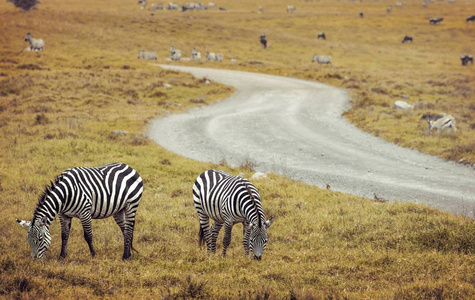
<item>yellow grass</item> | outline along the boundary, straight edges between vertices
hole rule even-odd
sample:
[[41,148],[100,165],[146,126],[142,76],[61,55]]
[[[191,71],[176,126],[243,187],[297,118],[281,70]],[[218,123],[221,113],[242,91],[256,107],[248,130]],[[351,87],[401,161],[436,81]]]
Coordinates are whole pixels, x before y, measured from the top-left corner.
[[[349,89],[354,107],[345,116],[360,127],[392,142],[451,159],[474,162],[474,68],[460,66],[459,55],[474,52],[474,25],[464,21],[474,6],[474,1],[436,2],[424,10],[418,1],[409,1],[407,6],[388,15],[384,9],[393,2],[297,1],[297,13],[287,15],[282,1],[219,1],[228,11],[176,12],[159,11],[152,17],[132,0],[92,1],[73,1],[45,0],[35,11],[25,12],[14,9],[10,3],[0,2],[0,207],[3,214],[0,223],[0,298],[168,298],[316,299],[325,298],[414,299],[473,298],[475,294],[475,225],[472,220],[454,216],[417,204],[383,203],[312,187],[271,174],[254,182],[260,192],[266,214],[277,220],[269,230],[269,244],[261,263],[243,257],[241,225],[236,226],[227,258],[210,255],[198,247],[198,219],[191,199],[191,186],[196,176],[208,168],[219,168],[235,174],[243,171],[248,178],[253,174],[247,165],[237,168],[194,161],[172,154],[143,136],[151,119],[224,99],[234,91],[230,88],[175,72],[162,70],[136,58],[138,50],[158,51],[160,63],[166,63],[169,46],[174,45],[188,57],[193,46],[204,55],[207,50],[225,54],[224,63],[186,63],[182,64],[263,72],[321,81]],[[139,251],[127,262],[121,262],[122,242],[120,231],[112,219],[93,221],[93,227],[97,258],[91,258],[78,221],[73,221],[68,258],[57,262],[60,250],[60,228],[58,220],[51,225],[53,243],[44,261],[31,261],[25,231],[16,224],[15,217],[30,219],[43,187],[64,169],[74,166],[95,166],[120,160],[136,168],[144,179],[145,189],[138,213],[134,244]],[[426,112],[447,112],[457,118],[457,136],[428,135],[420,116]],[[411,104],[423,99],[413,113],[395,112],[390,106],[405,93]],[[28,45],[23,39],[27,31],[46,42],[44,53],[22,51]],[[312,65],[310,61],[313,53],[333,56],[334,67]],[[446,16],[441,26],[429,26],[427,17]],[[269,49],[261,49],[258,39],[262,31],[267,34]],[[400,44],[405,33],[414,36],[414,44]],[[316,33],[326,32],[327,41],[316,40]],[[114,135],[113,130],[127,131],[127,136]],[[364,20],[356,16],[361,9],[366,13]],[[264,14],[257,14],[259,4],[265,7]],[[230,65],[229,58],[237,58],[237,65]]]

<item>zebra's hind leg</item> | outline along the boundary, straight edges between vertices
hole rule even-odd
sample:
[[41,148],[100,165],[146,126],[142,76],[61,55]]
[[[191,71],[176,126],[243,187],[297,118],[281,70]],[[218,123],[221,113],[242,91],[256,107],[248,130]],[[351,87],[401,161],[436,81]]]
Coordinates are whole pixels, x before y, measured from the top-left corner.
[[92,257],[95,257],[96,254],[93,245],[92,225],[92,219],[90,213],[87,213],[81,217],[80,218],[83,227],[84,233],[84,237],[86,241],[88,244]]
[[222,227],[224,223],[221,223],[214,221],[212,226],[211,229],[211,240],[212,252],[215,253],[216,249],[217,240],[219,233],[219,232]]
[[[123,230],[121,226],[124,238],[124,247],[123,260],[129,259],[131,255],[131,249],[138,251],[133,248],[133,235],[135,224],[135,218],[137,206],[127,205],[123,212],[123,216],[122,218],[124,221]],[[115,214],[113,219],[116,219]]]
[[209,253],[215,253],[216,247],[215,245],[214,247],[214,251],[211,242],[211,232],[209,226],[209,217],[205,215],[199,215],[200,221],[199,242],[200,248],[205,242],[206,244],[208,254]]
[[249,223],[245,222],[243,224],[243,243],[245,257],[249,255],[249,245],[250,233],[251,231],[249,227]]
[[59,217],[61,225],[61,232],[62,244],[61,248],[60,259],[65,258],[67,255],[67,243],[68,241],[72,218],[61,214],[60,213]]
[[225,226],[225,233],[223,241],[223,249],[222,256],[225,257],[227,248],[230,245],[231,241],[231,235],[233,224],[225,223],[224,228]]

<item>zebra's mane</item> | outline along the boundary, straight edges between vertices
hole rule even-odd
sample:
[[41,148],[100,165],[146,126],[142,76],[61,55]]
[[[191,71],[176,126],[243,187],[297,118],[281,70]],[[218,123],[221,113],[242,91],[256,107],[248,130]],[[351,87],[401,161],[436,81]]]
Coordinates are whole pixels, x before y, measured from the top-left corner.
[[250,196],[252,203],[253,203],[256,210],[257,215],[258,219],[258,227],[261,228],[262,226],[261,217],[260,212],[256,203],[256,201],[253,196],[252,192],[249,187],[249,186],[245,181],[244,185],[245,184],[246,189],[248,192]]
[[51,193],[55,186],[61,181],[62,177],[61,175],[60,175],[56,177],[54,181],[50,181],[50,184],[45,186],[45,188],[43,192],[40,195],[38,199],[38,203],[36,207],[34,213],[34,217],[40,210],[40,209],[45,202],[48,196],[52,194]]

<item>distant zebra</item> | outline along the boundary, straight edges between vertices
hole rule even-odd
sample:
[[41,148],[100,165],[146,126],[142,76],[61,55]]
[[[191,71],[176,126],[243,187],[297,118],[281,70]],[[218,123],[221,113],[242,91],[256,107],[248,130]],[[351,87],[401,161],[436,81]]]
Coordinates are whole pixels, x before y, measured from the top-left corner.
[[181,59],[181,51],[174,48],[174,46],[171,46],[170,49],[170,60],[175,61],[177,61]]
[[65,258],[67,254],[67,245],[72,218],[76,217],[80,219],[84,230],[84,237],[88,244],[92,257],[96,254],[93,245],[92,226],[92,219],[100,219],[112,216],[121,229],[124,239],[124,245],[123,260],[128,259],[131,254],[131,249],[135,250],[132,245],[136,213],[143,190],[143,181],[139,174],[128,165],[121,163],[114,163],[99,167],[77,167],[66,170],[55,179],[45,190],[39,198],[39,202],[34,212],[32,221],[16,220],[20,224],[28,229],[27,239],[31,248],[31,257],[36,258],[42,258],[50,246],[51,240],[49,228],[56,215],[60,216],[62,244],[60,258]]
[[391,5],[390,7],[389,5],[387,8],[387,13],[391,13],[392,9]]
[[313,55],[312,59],[312,63],[313,62],[317,61],[319,65],[320,64],[330,64],[332,63],[332,59],[331,56],[315,55]]
[[325,33],[321,32],[319,34],[318,32],[317,39],[323,38],[322,39],[326,40],[326,36]]
[[444,18],[430,18],[429,20],[429,24],[436,25],[444,20]]
[[[225,256],[227,248],[231,241],[231,234],[233,225],[237,223],[243,223],[243,239],[244,253],[247,256],[251,250],[254,259],[261,260],[267,241],[267,229],[272,225],[273,219],[267,221],[262,207],[258,190],[246,179],[237,176],[233,176],[222,171],[216,170],[207,170],[198,176],[193,186],[193,195],[194,205],[200,218],[199,245],[201,246],[206,243],[208,253],[216,253],[216,242],[220,229],[224,224],[225,230],[222,255]],[[209,226],[209,218],[214,221],[212,227]]]
[[34,39],[31,34],[32,33],[28,32],[25,37],[25,41],[29,42],[29,49],[30,51],[34,51],[38,50],[39,51],[43,51],[45,43],[43,39]]
[[267,47],[267,43],[266,36],[265,34],[261,34],[260,38],[260,42],[263,46],[265,50]]
[[147,60],[157,60],[157,53],[155,52],[150,52],[142,50],[140,50],[138,56],[139,60],[141,58]]
[[473,15],[471,16],[466,18],[466,22],[473,21],[475,21],[475,15]]
[[437,129],[439,134],[439,135],[444,132],[447,131],[452,131],[454,134],[456,131],[455,120],[453,116],[445,114],[444,116],[434,121],[429,118],[425,119],[427,120],[429,132],[433,130],[433,129]]
[[471,62],[472,66],[473,64],[473,56],[471,55],[465,55],[460,57],[462,65],[465,66],[469,63],[467,62]]
[[413,40],[413,37],[408,35],[405,35],[402,41],[402,43],[404,43],[410,41],[412,44]]
[[296,11],[296,8],[292,5],[287,5],[287,9],[286,7],[287,13],[292,13]]
[[191,53],[191,60],[199,61],[201,58],[201,53],[196,51],[196,50],[193,46]]
[[223,60],[223,55],[219,53],[213,53],[207,52],[206,55],[206,59],[209,61],[215,61],[222,62]]

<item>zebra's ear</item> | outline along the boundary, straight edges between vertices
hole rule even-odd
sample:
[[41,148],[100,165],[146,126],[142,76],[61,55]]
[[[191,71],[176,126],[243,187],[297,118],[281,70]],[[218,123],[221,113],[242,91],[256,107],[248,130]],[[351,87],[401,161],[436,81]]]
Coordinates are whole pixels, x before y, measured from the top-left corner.
[[273,216],[272,218],[271,218],[265,222],[266,227],[268,228],[273,224],[274,218]]
[[21,226],[26,228],[29,229],[31,225],[31,221],[28,221],[17,219],[16,220]]

